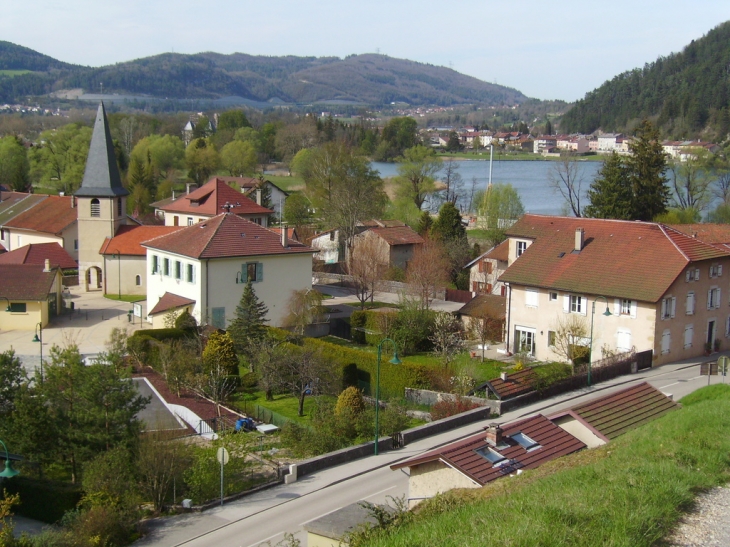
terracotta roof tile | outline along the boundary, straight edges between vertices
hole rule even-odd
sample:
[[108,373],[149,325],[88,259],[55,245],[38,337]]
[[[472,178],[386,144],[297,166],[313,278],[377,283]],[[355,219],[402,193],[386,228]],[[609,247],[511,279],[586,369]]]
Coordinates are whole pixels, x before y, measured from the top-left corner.
[[506,375],[506,381],[499,377],[486,382],[486,386],[501,400],[507,400],[532,391],[537,380],[537,376],[531,367],[526,367],[523,370]]
[[506,240],[501,243],[493,248],[483,255],[485,258],[489,258],[494,259],[505,262],[509,261],[508,260],[509,246],[509,240]]
[[182,229],[182,227],[176,226],[154,226],[146,225],[142,226],[124,225],[119,228],[116,235],[111,239],[107,238],[105,239],[99,252],[102,255],[110,255],[118,253],[122,255],[142,256],[146,256],[146,249],[140,244],[144,241],[148,241],[156,238]]
[[68,196],[48,196],[33,207],[16,216],[5,224],[5,227],[29,230],[45,233],[54,234],[59,234],[67,227],[76,222],[78,210],[72,206],[72,202],[75,198]]
[[[596,219],[541,216],[527,214],[506,231],[508,236],[536,240],[500,277],[500,281],[527,286],[556,289],[566,291],[626,298],[656,303],[690,262],[730,256],[730,252],[702,242],[661,224],[654,223]],[[584,228],[584,246],[580,252],[574,252],[576,228]]]
[[224,213],[205,221],[143,243],[144,247],[152,248],[198,259],[238,257],[298,253],[314,253],[313,249],[293,240],[285,249],[281,244],[281,238],[279,234],[233,214]]
[[214,216],[224,212],[222,206],[227,203],[234,204],[238,202],[239,206],[230,208],[230,212],[237,214],[260,214],[264,215],[273,214],[272,210],[261,206],[238,191],[230,187],[220,178],[215,178],[199,188],[188,194],[181,196],[168,204],[159,207],[162,211],[173,213],[204,215]]
[[[406,467],[411,467],[432,461],[442,461],[466,475],[479,484],[483,485],[515,471],[519,469],[530,469],[535,468],[546,462],[585,448],[585,444],[543,416],[538,415],[503,426],[503,445],[493,448],[497,453],[504,457],[505,461],[493,464],[476,451],[489,447],[485,438],[485,433],[479,433],[457,442],[444,446],[391,466],[391,470]],[[509,437],[521,432],[537,443],[538,447],[526,449]]]
[[1,197],[0,206],[0,225],[4,225],[9,221],[42,201],[47,197],[46,195],[32,194],[13,192],[3,192]]
[[718,224],[709,223],[705,224],[686,224],[670,225],[668,226],[691,237],[696,238],[706,243],[715,244],[721,244],[730,243],[730,224]]
[[0,264],[0,278],[2,282],[0,286],[0,296],[10,300],[31,301],[45,301],[51,292],[57,271],[53,269],[49,272],[43,272],[44,266],[33,265]]
[[74,269],[78,267],[77,263],[61,245],[55,242],[50,243],[30,244],[3,254],[0,258],[0,264],[28,264],[44,266],[47,258],[52,266],[57,266],[63,269]]
[[458,314],[469,316],[485,316],[504,320],[506,316],[506,297],[497,295],[485,295],[479,294],[458,310]]
[[166,291],[150,312],[148,312],[148,315],[153,315],[165,312],[169,310],[176,309],[191,304],[195,304],[195,301]]
[[378,227],[370,228],[367,230],[379,236],[391,246],[417,244],[423,244],[424,240],[420,235],[407,226],[400,226],[398,227]]

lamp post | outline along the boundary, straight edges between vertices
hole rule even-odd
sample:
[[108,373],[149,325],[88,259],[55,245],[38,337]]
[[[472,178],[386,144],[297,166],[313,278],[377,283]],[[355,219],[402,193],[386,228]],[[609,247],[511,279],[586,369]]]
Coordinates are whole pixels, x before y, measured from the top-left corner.
[[374,455],[378,455],[379,425],[379,378],[381,361],[382,347],[384,342],[388,341],[394,346],[394,357],[389,362],[392,364],[397,365],[401,364],[397,354],[397,347],[394,341],[388,338],[384,338],[378,345],[378,351],[376,375],[375,411],[375,432]]
[[19,471],[12,469],[10,463],[9,454],[6,446],[4,442],[0,439],[0,445],[1,443],[5,451],[6,460],[5,463],[5,469],[0,473],[0,477],[6,478],[10,478],[15,476],[19,474]]
[[598,299],[603,299],[606,304],[606,310],[601,314],[607,317],[612,315],[608,307],[608,301],[606,297],[602,296],[596,296],[592,304],[591,325],[590,339],[589,354],[588,367],[587,384],[590,388],[591,384],[591,374],[593,334],[594,318],[596,303]]
[[118,263],[118,298],[120,302],[121,300],[121,283],[120,262],[120,253],[118,249],[115,249],[115,254],[112,255],[112,258],[116,258]]
[[11,312],[11,304],[8,298],[6,297],[0,297],[1,298],[6,301],[7,301],[8,304],[5,310],[7,312]]
[[41,379],[42,383],[44,375],[43,372],[42,349],[43,344],[42,337],[42,332],[43,330],[42,325],[42,321],[36,324],[35,330],[35,334],[32,342],[40,343],[40,361]]

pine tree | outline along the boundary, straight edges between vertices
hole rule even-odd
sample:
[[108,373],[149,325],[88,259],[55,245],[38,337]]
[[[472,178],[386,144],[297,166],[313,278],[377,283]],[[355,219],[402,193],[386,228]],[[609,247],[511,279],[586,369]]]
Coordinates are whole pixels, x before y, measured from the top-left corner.
[[637,138],[633,140],[630,146],[631,155],[626,159],[626,166],[633,196],[633,220],[651,221],[657,215],[666,212],[670,193],[667,183],[668,179],[665,174],[667,169],[666,157],[661,144],[658,131],[648,120],[643,120],[637,131]]
[[631,220],[633,215],[632,194],[628,179],[625,165],[621,157],[614,152],[604,163],[588,192],[590,203],[584,210],[585,217]]
[[248,281],[245,287],[239,303],[236,309],[235,317],[229,327],[228,332],[233,340],[237,353],[247,355],[249,349],[266,336],[266,331],[265,324],[269,320],[265,318],[268,313],[268,309],[265,304],[258,299],[252,286],[252,282]]

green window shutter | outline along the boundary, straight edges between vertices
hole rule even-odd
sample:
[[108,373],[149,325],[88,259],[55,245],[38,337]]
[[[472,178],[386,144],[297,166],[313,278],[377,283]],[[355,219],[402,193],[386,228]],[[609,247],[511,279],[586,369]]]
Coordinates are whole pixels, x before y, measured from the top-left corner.
[[241,269],[241,279],[244,284],[248,281],[248,269],[247,264],[242,264]]
[[263,264],[259,262],[260,263],[256,263],[256,281],[259,282],[263,281]]

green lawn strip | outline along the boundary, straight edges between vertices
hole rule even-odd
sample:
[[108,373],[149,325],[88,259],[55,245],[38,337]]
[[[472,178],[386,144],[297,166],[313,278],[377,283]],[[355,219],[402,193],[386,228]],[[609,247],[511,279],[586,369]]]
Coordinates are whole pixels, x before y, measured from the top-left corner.
[[312,397],[305,397],[304,412],[304,417],[298,416],[298,400],[293,396],[286,394],[274,395],[274,401],[267,401],[263,391],[256,391],[256,392],[238,395],[234,401],[234,405],[241,410],[255,418],[255,412],[254,410],[256,405],[279,414],[286,418],[301,424],[306,425],[311,422],[311,411],[314,406],[315,402]]
[[622,436],[605,446],[556,460],[516,478],[505,478],[479,489],[450,492],[423,504],[410,521],[395,529],[378,533],[366,546],[412,546],[437,545],[441,547],[471,545],[548,546],[652,546],[669,534],[683,513],[689,509],[698,492],[726,483],[730,478],[730,389],[710,397],[697,393],[683,408]]
[[304,181],[301,177],[293,176],[267,175],[264,177],[281,189],[287,192],[295,190],[301,190],[304,186]]
[[129,302],[131,303],[141,301],[147,298],[143,295],[121,295],[121,299],[117,294],[105,294],[104,297],[111,300]]
[[0,70],[0,76],[5,76],[12,77],[27,74],[32,72],[31,70],[23,69],[16,70],[10,69],[2,69],[4,70]]

